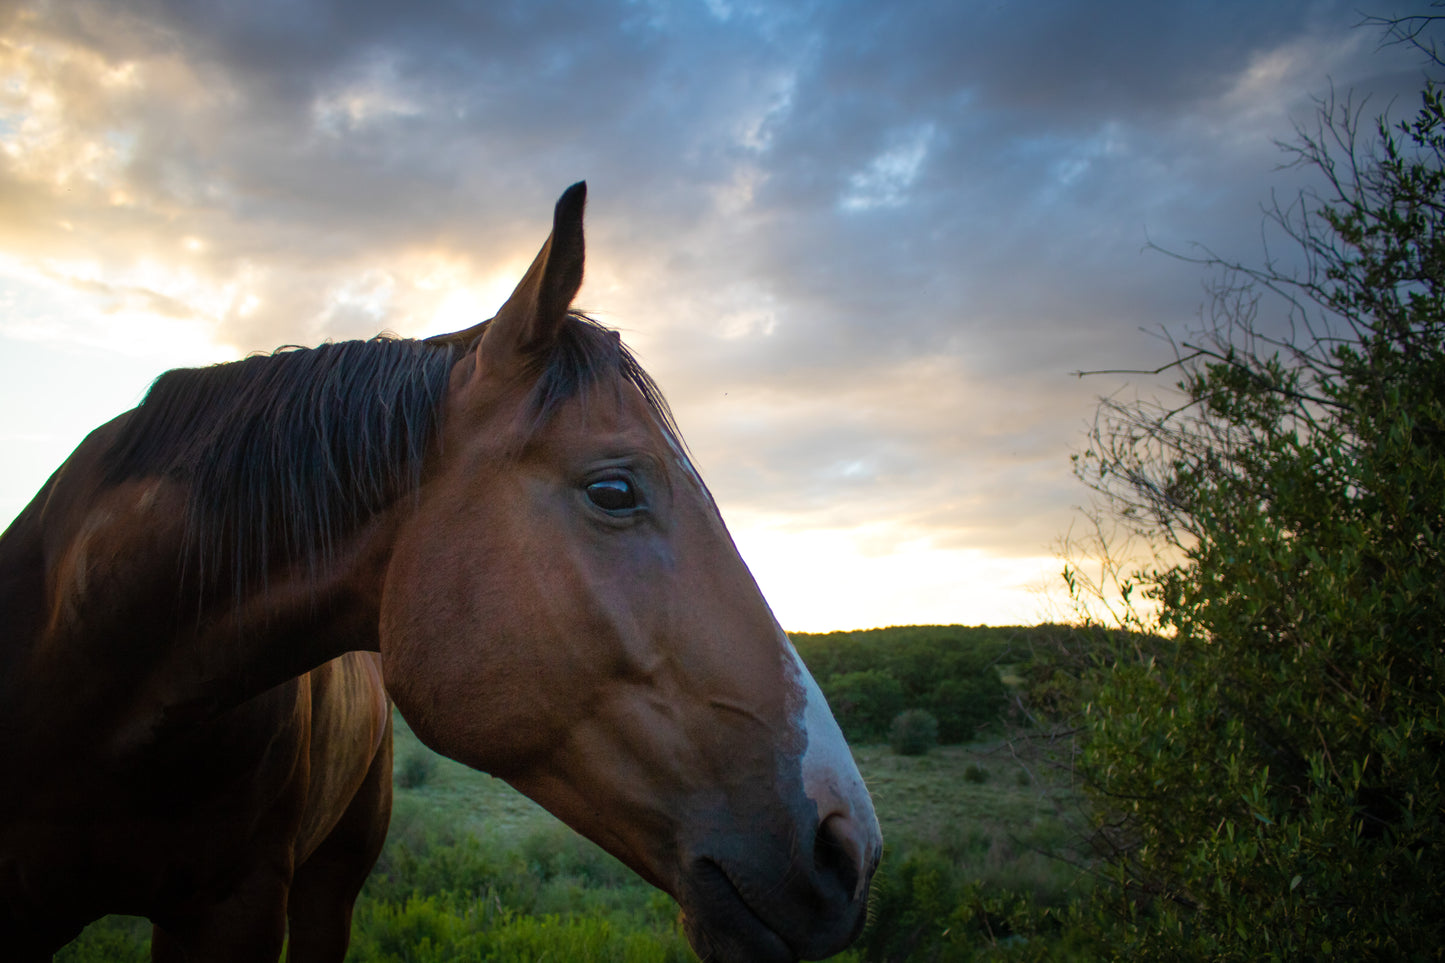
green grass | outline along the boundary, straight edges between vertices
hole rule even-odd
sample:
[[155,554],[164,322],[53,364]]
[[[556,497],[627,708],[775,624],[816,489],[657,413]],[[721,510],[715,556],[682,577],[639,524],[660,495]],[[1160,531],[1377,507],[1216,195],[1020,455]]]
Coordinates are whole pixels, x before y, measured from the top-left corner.
[[[502,781],[430,753],[398,716],[395,720],[396,767],[426,774],[413,788],[397,787],[388,843],[357,908],[350,961],[434,960],[587,959],[669,963],[693,959],[677,926],[675,905],[608,855]],[[1053,905],[1080,886],[1077,871],[1043,853],[1061,848],[1070,838],[1064,817],[1071,797],[1036,782],[998,742],[935,748],[923,756],[901,757],[882,744],[855,747],[855,756],[875,802],[886,841],[884,873],[926,857],[946,866],[954,884],[1019,894]],[[144,959],[148,932],[139,920],[113,916],[96,924],[56,958],[59,963]],[[963,776],[970,766],[985,771],[986,780],[972,783]],[[843,960],[864,959],[856,950]]]
[[446,826],[455,837],[470,834],[517,839],[561,825],[550,813],[500,780],[432,752],[419,741],[399,714],[394,712],[394,756],[398,771],[412,758],[419,756],[434,760],[425,783],[410,789],[395,786],[395,803],[389,839],[405,838],[418,828]]
[[[897,836],[911,841],[940,842],[960,825],[985,824],[994,828],[1023,829],[1058,821],[1058,811],[1069,797],[1037,783],[1031,773],[1011,758],[1005,745],[997,740],[983,743],[936,747],[923,756],[901,757],[884,744],[853,746],[854,755],[872,796],[886,840]],[[457,836],[469,833],[518,839],[562,826],[551,814],[500,780],[435,755],[436,765],[427,783],[415,789],[397,789],[390,839],[407,834],[413,826],[449,825]],[[398,765],[412,753],[428,753],[399,716],[395,716],[395,743]],[[971,764],[990,773],[984,784],[966,783],[962,774]],[[1029,781],[1021,786],[1020,775]]]
[[[963,875],[986,887],[1022,892],[1048,903],[1060,902],[1083,885],[1079,872],[1070,864],[1077,859],[1075,836],[1069,821],[1076,804],[1072,794],[1038,782],[1034,775],[1011,758],[1004,743],[997,740],[963,746],[943,746],[917,757],[899,756],[885,746],[855,746],[854,754],[872,796],[884,834],[887,860],[922,850],[937,850]],[[964,776],[971,766],[988,774],[983,782],[973,782]]]

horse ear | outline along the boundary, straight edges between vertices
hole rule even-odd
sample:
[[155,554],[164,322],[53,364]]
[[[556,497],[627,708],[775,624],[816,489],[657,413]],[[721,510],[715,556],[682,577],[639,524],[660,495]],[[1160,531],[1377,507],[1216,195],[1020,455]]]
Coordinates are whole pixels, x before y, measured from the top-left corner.
[[583,229],[586,183],[578,182],[566,190],[556,204],[552,232],[518,285],[494,318],[460,331],[428,337],[426,343],[450,345],[466,351],[485,333],[486,354],[493,358],[542,350],[549,346],[564,322],[583,277],[585,247]]
[[487,327],[479,353],[497,359],[503,354],[530,354],[544,350],[552,344],[567,318],[569,309],[582,283],[585,252],[583,218],[586,195],[585,182],[579,182],[563,193],[555,208],[552,232],[517,287]]

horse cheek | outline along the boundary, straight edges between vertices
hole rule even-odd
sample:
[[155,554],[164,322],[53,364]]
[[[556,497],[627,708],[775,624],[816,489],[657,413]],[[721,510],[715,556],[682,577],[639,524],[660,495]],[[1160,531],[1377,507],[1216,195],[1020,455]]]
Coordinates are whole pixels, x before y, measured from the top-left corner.
[[379,636],[385,684],[395,704],[419,738],[435,750],[450,755],[448,744],[457,707],[450,703],[458,675],[468,673],[457,648],[446,643],[444,626],[455,625],[455,610],[464,605],[460,582],[446,559],[429,552],[405,538],[394,551],[383,588],[379,628]]
[[[402,715],[420,739],[432,749],[475,768],[497,775],[506,774],[546,736],[534,723],[538,712],[539,666],[527,664],[526,653],[548,650],[525,642],[504,615],[514,608],[505,597],[515,589],[504,552],[466,553],[455,547],[475,544],[463,535],[444,546],[419,539],[404,539],[394,551],[383,592],[380,623],[380,642],[386,686]],[[462,519],[447,519],[437,528],[416,525],[416,529],[456,533],[465,525]]]

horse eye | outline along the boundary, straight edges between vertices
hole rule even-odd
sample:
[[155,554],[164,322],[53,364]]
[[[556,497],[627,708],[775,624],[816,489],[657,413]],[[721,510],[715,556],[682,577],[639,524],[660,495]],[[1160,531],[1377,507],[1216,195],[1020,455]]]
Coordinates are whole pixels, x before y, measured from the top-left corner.
[[638,503],[636,493],[630,481],[623,478],[606,478],[589,483],[586,487],[587,496],[596,507],[609,512],[620,512],[638,508]]

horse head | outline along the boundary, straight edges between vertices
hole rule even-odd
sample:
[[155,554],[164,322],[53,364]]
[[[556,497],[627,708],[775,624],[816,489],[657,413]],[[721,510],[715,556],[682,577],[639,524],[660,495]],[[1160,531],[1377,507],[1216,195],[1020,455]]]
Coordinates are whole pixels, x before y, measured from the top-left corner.
[[435,452],[396,539],[382,593],[380,641],[388,688],[422,741],[448,756],[505,779],[678,900],[694,948],[707,960],[790,960],[835,954],[859,933],[882,841],[871,801],[834,718],[737,552],[711,496],[694,470],[658,391],[613,333],[569,311],[583,276],[583,184],[560,198],[550,238],[495,319],[437,340],[459,348],[444,404]]

